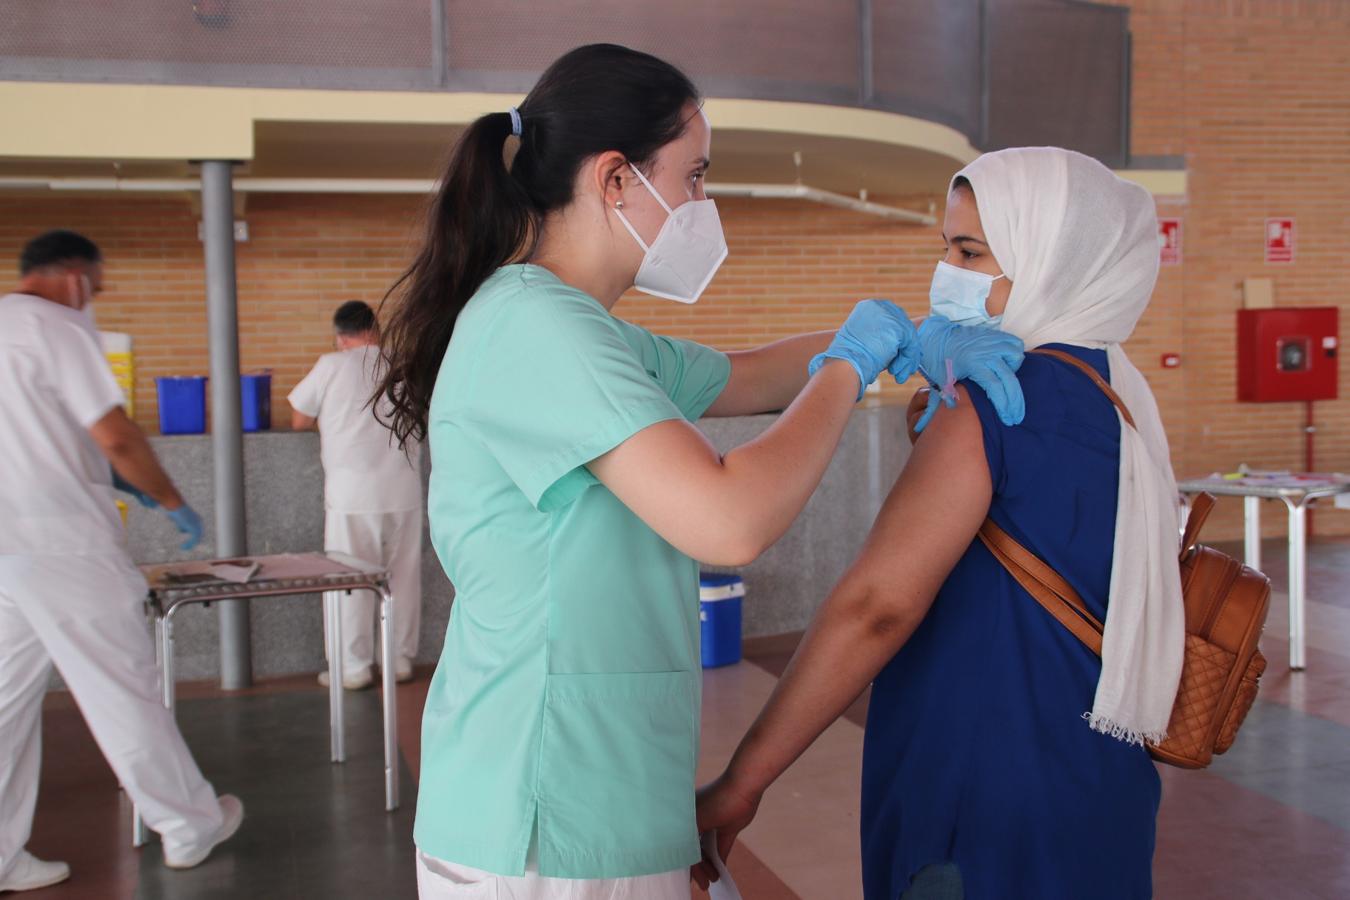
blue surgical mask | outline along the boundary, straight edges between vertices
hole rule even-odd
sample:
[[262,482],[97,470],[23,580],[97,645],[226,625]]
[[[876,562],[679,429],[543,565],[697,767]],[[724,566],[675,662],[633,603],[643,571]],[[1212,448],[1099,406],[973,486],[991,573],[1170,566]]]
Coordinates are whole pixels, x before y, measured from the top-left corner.
[[959,325],[998,325],[1002,320],[1002,315],[992,317],[988,314],[986,304],[994,282],[1005,275],[994,276],[954,266],[942,261],[938,261],[930,289],[930,314],[943,316]]

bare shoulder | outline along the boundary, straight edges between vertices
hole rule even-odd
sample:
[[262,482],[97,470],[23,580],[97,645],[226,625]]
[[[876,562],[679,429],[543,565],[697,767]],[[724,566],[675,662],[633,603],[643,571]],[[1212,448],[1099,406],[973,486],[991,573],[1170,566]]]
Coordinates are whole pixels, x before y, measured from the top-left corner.
[[[915,451],[925,444],[935,449],[940,444],[945,451],[968,445],[977,449],[983,448],[983,433],[979,417],[966,386],[958,384],[955,389],[957,399],[955,406],[949,407],[944,403],[940,405],[938,410],[923,432],[915,438]],[[908,417],[912,425],[923,412],[923,406],[917,406],[917,401],[911,405]]]

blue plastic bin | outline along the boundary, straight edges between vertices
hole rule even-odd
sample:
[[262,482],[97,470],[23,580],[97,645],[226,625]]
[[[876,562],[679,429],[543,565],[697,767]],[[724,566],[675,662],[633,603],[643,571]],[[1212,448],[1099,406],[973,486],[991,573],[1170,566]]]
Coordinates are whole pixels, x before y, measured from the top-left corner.
[[206,431],[206,404],[205,387],[207,379],[204,375],[179,377],[156,377],[156,385],[161,434],[200,434]]
[[705,668],[715,668],[740,662],[742,655],[742,603],[746,592],[742,578],[738,575],[703,573],[700,577],[701,664]]
[[242,431],[249,432],[271,429],[271,371],[262,372],[241,375]]

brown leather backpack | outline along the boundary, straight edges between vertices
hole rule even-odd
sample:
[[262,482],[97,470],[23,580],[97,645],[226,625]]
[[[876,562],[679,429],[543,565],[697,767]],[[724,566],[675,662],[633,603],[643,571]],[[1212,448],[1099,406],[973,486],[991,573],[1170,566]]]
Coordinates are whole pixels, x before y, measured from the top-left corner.
[[[1203,768],[1230,747],[1255,698],[1266,661],[1257,646],[1269,608],[1270,580],[1220,551],[1197,544],[1198,534],[1214,504],[1214,497],[1203,493],[1194,500],[1181,544],[1179,560],[1185,613],[1185,653],[1181,681],[1164,743],[1147,748],[1155,760],[1184,768]],[[1101,655],[1103,626],[1091,613],[1067,581],[988,518],[978,534],[983,543],[1033,598],[1097,655]],[[1107,382],[1090,366],[1069,354],[1053,350],[1032,351],[1069,363],[1087,374],[1117,407],[1125,421],[1134,428],[1134,419]]]

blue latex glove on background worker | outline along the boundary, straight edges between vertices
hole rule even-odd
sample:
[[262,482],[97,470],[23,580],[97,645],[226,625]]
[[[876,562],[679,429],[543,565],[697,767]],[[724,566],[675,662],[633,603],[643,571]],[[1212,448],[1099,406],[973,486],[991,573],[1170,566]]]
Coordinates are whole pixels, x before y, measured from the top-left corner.
[[1019,338],[991,326],[981,325],[960,326],[941,316],[929,316],[918,329],[920,356],[919,369],[931,383],[927,408],[915,427],[915,433],[921,433],[935,414],[940,402],[951,408],[956,405],[955,383],[964,379],[972,380],[984,390],[1003,424],[1011,426],[1021,423],[1025,415],[1024,396],[1015,374],[1024,359],[1024,344]]
[[887,300],[869,299],[857,303],[827,349],[809,362],[808,373],[813,377],[827,359],[838,359],[849,362],[858,374],[860,381],[858,399],[862,398],[865,389],[884,371],[890,370],[899,384],[916,372],[919,359],[918,331],[904,310]]
[[185,502],[176,509],[164,511],[170,520],[187,539],[179,546],[183,550],[191,550],[199,543],[203,535],[204,527],[202,520],[196,511]]
[[[174,510],[164,510],[165,514],[186,538],[180,546],[181,550],[192,550],[200,541],[204,532],[204,524],[198,513],[185,502]],[[158,502],[125,480],[114,469],[113,474],[113,488],[133,496],[143,507],[150,509],[159,507]]]

